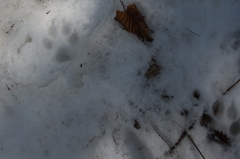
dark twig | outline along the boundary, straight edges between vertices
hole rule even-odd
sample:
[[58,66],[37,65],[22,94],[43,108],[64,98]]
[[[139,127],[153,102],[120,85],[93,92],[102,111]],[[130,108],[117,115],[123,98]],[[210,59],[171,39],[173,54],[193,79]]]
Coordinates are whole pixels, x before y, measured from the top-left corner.
[[186,134],[196,148],[202,157],[204,159],[205,159],[205,158],[197,146],[193,140],[190,136],[190,134],[189,136],[186,132]]
[[187,134],[187,132],[185,131],[183,132],[182,133],[179,139],[178,140],[174,145],[174,146],[171,147],[169,152],[172,152],[176,147],[177,146],[178,146],[183,139]]
[[10,92],[10,89],[8,85],[6,84],[7,87]]
[[113,139],[116,145],[118,146],[118,143],[117,143],[113,132],[112,137],[113,135]]
[[162,137],[156,129],[154,129],[155,131],[158,135],[169,147],[170,148],[171,148],[170,144]]
[[236,85],[240,82],[240,79],[236,82],[226,90],[223,94],[224,95],[229,91]]
[[162,98],[173,99],[175,97],[173,96],[165,95],[161,95]]
[[91,143],[96,137],[95,136],[88,142]]
[[190,30],[187,26],[186,29],[188,30],[195,35],[199,36],[199,35]]
[[149,32],[154,33],[154,31],[150,29],[148,29]]
[[125,6],[124,5],[122,1],[120,0],[120,2],[121,2],[125,12],[126,12]]

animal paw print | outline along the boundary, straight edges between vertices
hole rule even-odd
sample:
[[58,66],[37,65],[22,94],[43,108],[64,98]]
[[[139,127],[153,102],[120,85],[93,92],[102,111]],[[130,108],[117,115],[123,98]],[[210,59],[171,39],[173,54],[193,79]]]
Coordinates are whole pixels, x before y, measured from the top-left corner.
[[43,46],[47,49],[52,49],[53,44],[52,43],[50,39],[46,38],[44,38],[43,41]]
[[62,28],[61,28],[63,36],[67,37],[66,38],[66,42],[67,40],[70,45],[75,45],[77,44],[79,39],[78,34],[76,28],[73,32],[72,34],[72,29],[71,24],[68,23],[63,20],[62,24]]
[[230,131],[232,135],[236,135],[240,134],[240,118],[238,119],[237,120],[238,116],[238,113],[236,108],[236,104],[233,100],[231,105],[227,110],[227,116],[230,120],[234,120],[234,121],[230,126]]
[[[236,103],[233,101],[232,100],[231,106],[228,107],[226,111],[226,115],[227,117],[230,121],[234,121],[230,126],[229,130],[232,135],[238,135],[240,132],[240,117],[238,120],[237,117],[238,119],[238,114],[236,106]],[[222,102],[218,101],[217,101],[213,104],[212,108],[214,115],[219,116],[219,117],[223,116],[224,112],[224,106]]]
[[220,46],[221,49],[226,51],[227,50],[230,48],[232,50],[237,51],[240,47],[240,30],[233,32],[228,35],[225,39],[226,39],[228,40],[224,40]]
[[56,39],[58,36],[58,39],[64,39],[66,43],[64,43],[64,45],[58,48],[55,54],[56,54],[56,58],[55,56],[57,62],[62,63],[68,61],[72,59],[75,53],[72,48],[73,47],[78,44],[79,40],[79,36],[77,30],[78,29],[73,29],[71,23],[66,21],[67,20],[54,20],[48,30],[49,37],[48,38],[44,38],[42,42],[43,46],[44,47],[49,50],[53,48],[53,44],[54,45],[51,39]]
[[[208,136],[210,140],[216,141],[223,144],[229,144],[230,146],[231,139],[240,134],[240,120],[236,105],[236,104],[233,100],[231,104],[225,111],[224,107],[224,103],[222,101],[218,100],[212,105],[211,109],[213,110],[209,111],[204,111],[200,121],[200,125],[205,127],[209,130],[209,134]],[[225,119],[225,117],[229,120],[228,125],[221,122],[221,119]],[[221,131],[221,128],[225,128],[227,127],[229,129],[222,129]]]

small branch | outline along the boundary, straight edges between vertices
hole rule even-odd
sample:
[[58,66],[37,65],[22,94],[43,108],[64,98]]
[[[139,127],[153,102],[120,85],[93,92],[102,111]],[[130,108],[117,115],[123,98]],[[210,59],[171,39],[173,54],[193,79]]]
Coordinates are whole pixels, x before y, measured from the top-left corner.
[[125,6],[124,5],[122,1],[120,0],[120,2],[121,2],[125,12],[126,12]]
[[196,148],[202,157],[204,159],[205,159],[205,158],[195,143],[190,136],[190,134],[189,136],[186,132],[186,134]]
[[224,95],[229,91],[236,85],[240,82],[240,79],[236,82],[226,90],[223,94]]
[[199,35],[190,30],[187,26],[186,29],[188,30],[195,35],[199,36]]

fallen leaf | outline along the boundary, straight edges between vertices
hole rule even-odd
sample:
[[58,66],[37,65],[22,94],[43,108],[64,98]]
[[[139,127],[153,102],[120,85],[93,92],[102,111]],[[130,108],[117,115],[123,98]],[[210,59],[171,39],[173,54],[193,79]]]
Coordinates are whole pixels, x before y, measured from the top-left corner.
[[125,11],[121,11],[117,10],[116,12],[116,16],[114,19],[120,23],[127,31],[137,35],[138,37],[142,39],[142,41],[144,41],[146,37],[146,41],[152,42],[153,40],[151,36],[149,34],[149,30],[147,24],[146,24],[144,19],[141,13],[135,4],[133,4],[127,6],[127,10],[125,10],[124,4],[123,6]]
[[215,141],[216,141],[229,145],[230,143],[230,138],[225,134],[221,131],[215,130],[213,130],[213,134],[211,135],[211,139]]

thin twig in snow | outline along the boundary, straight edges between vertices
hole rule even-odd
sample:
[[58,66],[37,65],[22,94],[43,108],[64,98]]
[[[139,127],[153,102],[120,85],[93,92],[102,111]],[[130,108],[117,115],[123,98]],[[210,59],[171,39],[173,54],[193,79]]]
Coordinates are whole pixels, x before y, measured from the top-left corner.
[[170,144],[160,135],[156,129],[154,129],[155,131],[158,135],[169,147],[170,148],[171,148]]
[[117,144],[115,137],[114,136],[114,134],[112,134],[113,138],[114,141],[117,146],[118,146],[118,142]]
[[226,90],[223,94],[224,95],[229,91],[236,85],[240,82],[240,79],[236,82]]
[[90,143],[95,139],[95,135],[89,142]]
[[172,152],[176,147],[177,146],[178,146],[183,139],[187,134],[187,132],[186,131],[182,132],[182,133],[179,139],[178,140],[174,145],[174,146],[171,147],[169,151],[170,152]]
[[186,132],[186,134],[196,148],[202,157],[204,159],[205,159],[205,158],[197,146],[193,140],[190,136],[190,134],[189,136]]
[[9,87],[6,83],[6,85],[9,91],[11,89]]
[[187,27],[185,28],[195,35],[199,36],[199,35],[195,33]]

